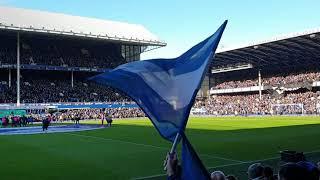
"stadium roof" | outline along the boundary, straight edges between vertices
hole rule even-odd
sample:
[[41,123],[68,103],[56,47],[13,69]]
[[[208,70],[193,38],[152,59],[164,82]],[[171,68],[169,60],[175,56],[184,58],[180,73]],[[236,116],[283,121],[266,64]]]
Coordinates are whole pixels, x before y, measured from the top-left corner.
[[153,34],[141,25],[97,19],[93,18],[82,17],[56,13],[47,12],[35,10],[30,10],[18,8],[4,7],[0,7],[1,14],[0,19],[0,29],[4,29],[20,31],[35,32],[66,35],[84,37],[131,43],[155,46],[166,46],[165,42],[159,40],[158,37]]
[[231,65],[242,64],[251,64],[255,68],[262,68],[266,66],[272,67],[273,66],[281,66],[282,68],[287,67],[289,68],[293,66],[305,66],[307,65],[320,66],[320,28],[316,29],[310,30],[304,32],[298,33],[289,34],[284,36],[274,38],[260,42],[256,42],[247,44],[239,47],[224,49],[219,49],[215,55],[216,59],[213,63],[214,68],[222,67],[226,67]]

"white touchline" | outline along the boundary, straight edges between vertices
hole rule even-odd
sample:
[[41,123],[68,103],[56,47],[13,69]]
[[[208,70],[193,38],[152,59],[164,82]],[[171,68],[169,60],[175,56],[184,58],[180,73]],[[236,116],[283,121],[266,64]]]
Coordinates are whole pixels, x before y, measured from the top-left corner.
[[132,178],[132,180],[140,180],[152,178],[166,176],[166,174],[156,174],[158,175],[153,175],[149,176],[141,177]]
[[64,133],[67,134],[75,136],[90,138],[95,139],[107,141],[112,141],[124,143],[129,144],[140,146],[150,147],[160,149],[168,149],[164,147],[150,145],[138,143],[130,142],[129,141],[117,140],[109,138],[107,138],[92,136],[85,135],[70,133]]
[[[277,157],[266,158],[264,159],[254,160],[246,161],[238,163],[235,163],[223,165],[211,167],[206,168],[208,169],[217,168],[225,167],[229,166],[238,165],[249,163],[259,162],[264,161],[276,159],[279,159],[279,156],[275,156]],[[314,151],[304,152],[304,154],[309,154],[313,153],[320,152],[320,150],[312,150]]]
[[[168,148],[164,147],[157,146],[145,144],[139,143],[129,142],[131,141],[115,140],[115,139],[99,137],[93,136],[84,135],[72,133],[64,133],[70,135],[82,137],[91,138],[100,140],[111,141],[119,142],[129,144],[140,146],[155,148],[168,151]],[[198,154],[201,156],[207,157],[215,159],[219,159],[224,160],[236,162],[238,163],[243,162],[243,161],[231,159],[217,156],[215,156],[207,154]]]
[[219,159],[224,160],[231,161],[239,163],[243,163],[245,161],[236,160],[228,158],[221,157],[217,156],[214,156],[206,154],[200,154],[198,155],[203,156],[215,159]]

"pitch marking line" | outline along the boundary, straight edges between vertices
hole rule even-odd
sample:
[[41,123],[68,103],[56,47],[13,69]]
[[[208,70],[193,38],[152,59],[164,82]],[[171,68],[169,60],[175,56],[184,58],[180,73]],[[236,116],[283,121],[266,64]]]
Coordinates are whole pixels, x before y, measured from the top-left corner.
[[[168,151],[168,148],[164,147],[157,146],[145,144],[140,143],[136,143],[127,141],[111,139],[112,138],[107,138],[92,136],[78,134],[72,133],[64,133],[69,135],[82,137],[95,139],[107,141],[122,142],[120,143],[132,144],[132,145],[148,147],[164,150]],[[223,160],[230,161],[238,163],[242,163],[245,161],[236,160],[222,157],[210,155],[208,154],[198,154],[201,156],[207,157],[213,159],[218,159]]]
[[140,180],[153,178],[166,176],[166,174],[156,174],[158,175],[153,175],[149,176],[141,177],[132,178],[131,180]]
[[[238,163],[234,163],[223,165],[216,166],[212,167],[208,167],[207,169],[211,169],[220,168],[231,166],[240,165],[248,163],[252,163],[264,161],[276,159],[279,159],[279,156],[275,157],[273,157],[264,159],[254,160],[249,161],[245,161]],[[158,174],[154,175],[141,177],[132,178],[132,180],[141,180],[146,179],[159,177],[166,176],[166,174]],[[320,150],[312,150],[314,151],[304,152],[304,154],[309,154],[313,153],[320,152]]]
[[95,139],[107,141],[111,141],[124,143],[129,144],[140,146],[149,147],[160,149],[167,149],[167,148],[156,146],[144,144],[131,142],[127,141],[120,140],[110,139],[112,138],[107,138],[92,136],[78,134],[70,133],[66,133],[64,134],[69,134],[69,135],[82,137]]
[[[206,168],[208,169],[217,168],[228,167],[226,166],[240,165],[248,163],[252,163],[266,161],[271,160],[278,159],[281,157],[277,156],[275,157],[268,158],[256,160],[247,161],[239,163],[235,163],[229,164],[219,166],[211,167]],[[312,150],[314,151],[304,152],[304,154],[308,154],[320,152],[320,150]]]

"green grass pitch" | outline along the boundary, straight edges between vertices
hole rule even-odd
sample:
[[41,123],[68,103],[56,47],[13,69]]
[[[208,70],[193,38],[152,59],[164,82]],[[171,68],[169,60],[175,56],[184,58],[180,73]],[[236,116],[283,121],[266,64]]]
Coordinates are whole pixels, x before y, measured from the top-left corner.
[[[55,180],[59,179],[63,180],[112,179],[128,179],[163,174],[162,164],[165,156],[171,145],[160,137],[147,118],[140,120],[115,120],[112,128],[81,132],[49,134],[27,135],[0,136],[0,179],[7,180],[18,180],[26,179],[37,180],[49,179]],[[320,150],[320,117],[237,117],[211,118],[190,118],[187,129],[187,135],[206,166],[211,167],[233,164],[260,159],[271,158],[279,155],[280,150],[289,149],[307,152]],[[91,120],[86,123],[96,123]]]

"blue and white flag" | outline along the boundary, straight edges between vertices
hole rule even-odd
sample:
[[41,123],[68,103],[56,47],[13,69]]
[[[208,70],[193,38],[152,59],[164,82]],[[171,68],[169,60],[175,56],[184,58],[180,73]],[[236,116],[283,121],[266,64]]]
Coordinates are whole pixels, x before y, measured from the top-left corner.
[[[213,56],[226,26],[227,22],[226,20],[214,34],[190,49],[179,57],[172,59],[156,59],[133,62],[121,65],[111,71],[95,76],[90,79],[104,85],[113,87],[125,93],[133,99],[141,108],[150,119],[162,137],[173,142],[177,133],[183,134],[189,117],[190,110],[194,103],[196,95],[201,85],[202,81],[212,62]],[[185,161],[189,157],[184,157]],[[182,162],[182,167],[186,162]],[[189,158],[192,162],[192,157]],[[191,145],[186,147],[191,147]]]

